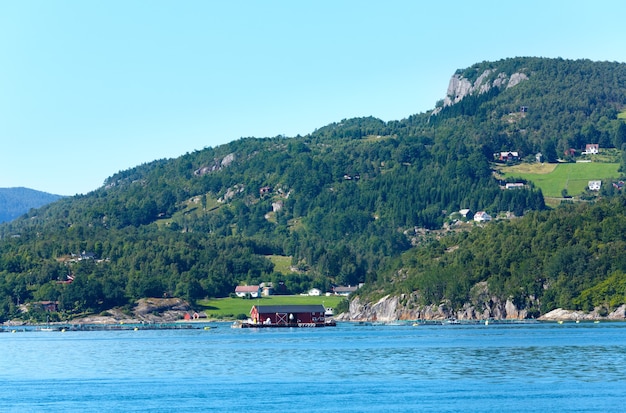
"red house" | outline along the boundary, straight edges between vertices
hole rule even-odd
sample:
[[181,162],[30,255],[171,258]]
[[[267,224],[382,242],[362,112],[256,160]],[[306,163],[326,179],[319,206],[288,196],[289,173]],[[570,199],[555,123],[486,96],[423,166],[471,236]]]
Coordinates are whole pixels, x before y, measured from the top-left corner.
[[313,327],[325,325],[325,308],[321,305],[258,305],[252,307],[250,313],[253,324],[258,324],[270,326],[299,327]]
[[519,160],[519,153],[515,151],[509,151],[505,152],[500,152],[499,156],[499,160],[504,162],[508,162],[515,161]]

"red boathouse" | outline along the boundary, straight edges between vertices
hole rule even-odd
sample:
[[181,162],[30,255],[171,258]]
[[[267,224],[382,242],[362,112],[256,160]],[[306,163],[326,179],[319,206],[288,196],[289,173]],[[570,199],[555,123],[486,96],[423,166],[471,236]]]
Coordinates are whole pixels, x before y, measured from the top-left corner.
[[252,323],[257,325],[274,326],[285,326],[308,327],[324,326],[326,322],[324,306],[320,305],[258,305],[253,307],[250,311]]

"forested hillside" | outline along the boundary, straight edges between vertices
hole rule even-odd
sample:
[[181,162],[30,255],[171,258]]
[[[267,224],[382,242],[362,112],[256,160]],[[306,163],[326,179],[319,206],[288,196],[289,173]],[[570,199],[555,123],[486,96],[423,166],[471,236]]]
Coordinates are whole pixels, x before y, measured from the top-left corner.
[[494,305],[494,299],[509,300],[519,309],[525,309],[529,317],[537,317],[556,308],[587,311],[597,310],[604,315],[626,302],[626,198],[623,194],[593,204],[565,204],[553,211],[528,213],[523,219],[496,222],[471,230],[451,233],[444,237],[432,237],[420,247],[408,251],[392,265],[385,280],[368,287],[360,293],[373,299],[386,294],[405,294],[413,296],[411,305],[415,307],[443,303],[453,310],[470,304],[478,314]]
[[[474,276],[464,278],[452,263],[443,267],[447,272],[444,277],[428,266],[428,258],[448,242],[461,245],[461,239],[420,242],[419,234],[447,226],[452,214],[463,208],[522,218],[513,223],[502,222],[492,226],[505,235],[528,222],[551,219],[542,195],[530,182],[518,190],[505,190],[493,174],[494,153],[516,150],[523,159],[534,160],[538,151],[555,160],[564,148],[582,148],[589,142],[622,149],[626,134],[618,115],[626,103],[626,64],[554,59],[518,58],[482,63],[457,72],[455,81],[472,87],[463,89],[464,96],[448,96],[431,112],[388,123],[372,117],[345,120],[322,127],[307,136],[239,139],[223,146],[196,151],[174,159],[157,160],[110,176],[102,187],[86,195],[63,199],[0,227],[0,321],[19,315],[19,304],[36,301],[59,301],[60,317],[126,305],[141,297],[178,296],[193,302],[199,298],[228,296],[237,284],[268,282],[284,286],[285,293],[299,293],[313,286],[327,291],[332,284],[351,285],[364,282],[371,293],[422,290],[425,302],[446,299],[460,306],[475,282],[500,277],[517,280],[522,276],[471,258],[464,258]],[[610,276],[599,270],[592,280],[582,284],[566,274],[560,283],[552,282],[547,287],[576,284],[568,303],[577,306],[580,293]],[[544,311],[560,303],[559,299],[527,294],[519,301]],[[291,273],[276,272],[267,255],[291,256]],[[494,229],[458,234],[477,243]],[[558,254],[562,245],[554,241],[541,246],[546,255]],[[446,282],[429,294],[425,274]],[[399,283],[393,278],[399,267],[416,276]],[[495,285],[492,293],[505,295],[511,292]],[[592,214],[583,205],[575,214]],[[541,227],[531,236],[542,237]],[[492,250],[491,261],[499,259]]]

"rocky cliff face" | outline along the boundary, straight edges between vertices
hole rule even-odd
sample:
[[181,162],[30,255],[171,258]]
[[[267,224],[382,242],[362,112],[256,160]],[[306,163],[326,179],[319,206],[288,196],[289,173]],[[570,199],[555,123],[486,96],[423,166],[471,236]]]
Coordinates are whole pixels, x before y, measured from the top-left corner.
[[433,305],[423,306],[415,305],[415,296],[386,296],[374,303],[364,302],[358,296],[350,302],[349,312],[342,315],[337,319],[345,321],[369,321],[390,322],[398,320],[443,320],[451,318],[462,320],[503,319],[525,319],[528,315],[526,310],[520,310],[510,301],[502,302],[494,298],[490,299],[487,306],[482,305],[478,308],[468,303],[461,310],[453,311],[444,303],[437,306]]
[[[503,302],[494,298],[490,298],[488,305],[480,305],[476,307],[468,302],[461,310],[453,311],[444,303],[439,305],[419,306],[413,306],[411,297],[403,296],[386,296],[374,303],[363,301],[358,297],[350,301],[349,312],[340,315],[336,318],[341,321],[364,321],[393,322],[399,320],[443,320],[454,318],[461,320],[483,320],[487,319],[506,320],[522,320],[528,318],[528,312],[517,308],[514,303],[509,300]],[[626,304],[609,313],[604,313],[601,308],[588,313],[561,309],[557,309],[541,316],[539,321],[586,321],[599,320],[622,321],[626,319]]]
[[466,96],[473,94],[480,94],[488,92],[492,87],[507,88],[513,87],[517,85],[521,82],[528,79],[527,75],[521,72],[512,73],[510,76],[505,73],[499,72],[495,69],[486,69],[473,82],[466,78],[461,74],[456,74],[452,76],[449,83],[446,96],[443,101],[443,106],[449,106],[459,102]]

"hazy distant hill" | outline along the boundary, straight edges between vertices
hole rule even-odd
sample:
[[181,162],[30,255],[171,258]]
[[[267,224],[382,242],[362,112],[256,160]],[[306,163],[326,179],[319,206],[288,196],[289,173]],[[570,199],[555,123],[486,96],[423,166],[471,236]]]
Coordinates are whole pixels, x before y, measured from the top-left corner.
[[55,201],[61,198],[61,196],[22,187],[16,188],[0,188],[0,222],[10,221],[29,211],[31,208],[37,208]]

